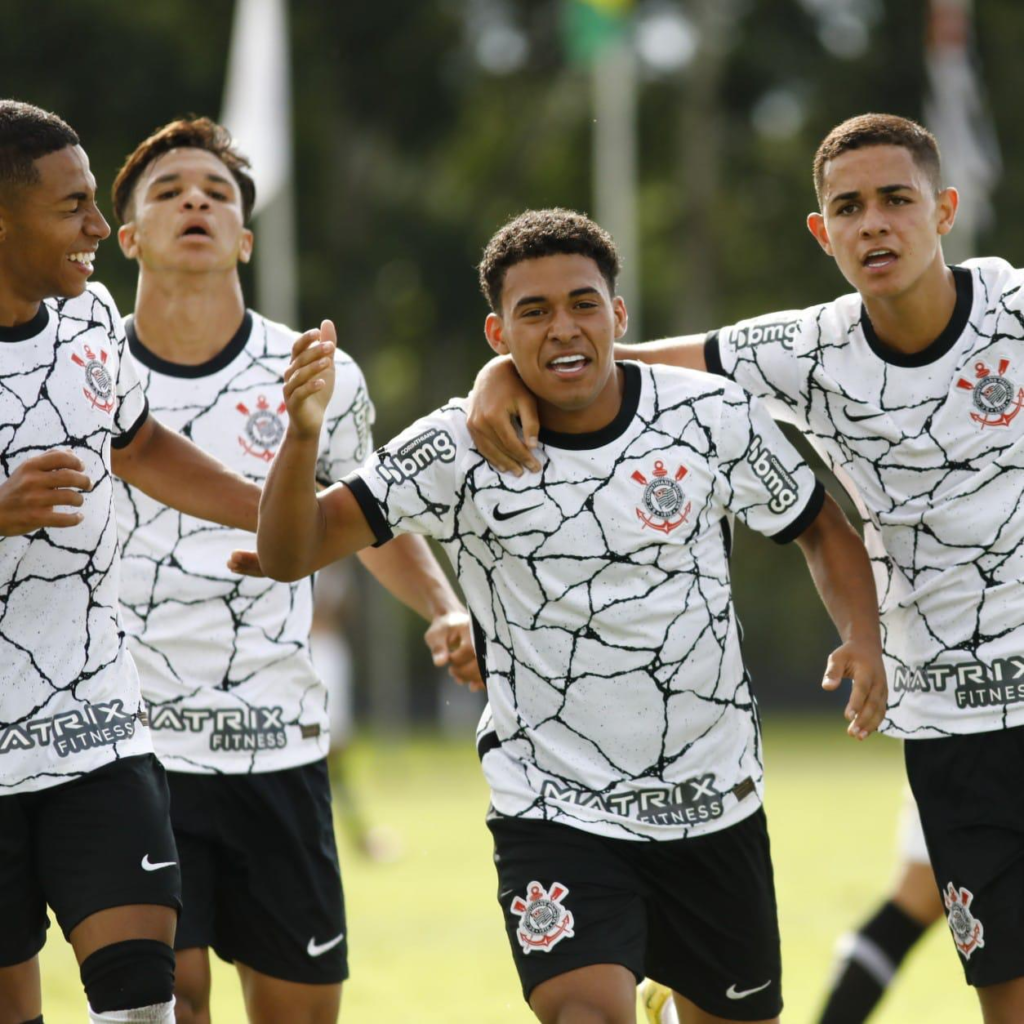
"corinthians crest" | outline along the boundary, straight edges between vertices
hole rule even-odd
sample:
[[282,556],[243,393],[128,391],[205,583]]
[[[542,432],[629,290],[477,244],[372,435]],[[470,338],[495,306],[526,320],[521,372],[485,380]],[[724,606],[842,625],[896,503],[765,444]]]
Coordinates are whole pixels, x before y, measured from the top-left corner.
[[83,367],[86,385],[82,390],[84,395],[94,407],[105,413],[110,413],[114,405],[114,380],[106,365],[108,358],[108,352],[102,348],[98,355],[86,343],[82,348],[83,356],[73,352],[70,357],[76,365]]
[[980,360],[974,367],[976,378],[974,382],[961,378],[957,383],[958,388],[971,391],[973,403],[977,411],[970,414],[972,419],[983,427],[1004,427],[1009,425],[1019,413],[1024,402],[1024,388],[1020,388],[1005,375],[1010,365],[1009,359],[1000,359],[997,372],[993,370]]
[[687,474],[687,469],[680,465],[674,474],[674,478],[670,478],[663,462],[659,460],[654,463],[653,479],[649,481],[638,469],[631,474],[632,479],[644,487],[642,501],[643,507],[637,507],[636,514],[646,527],[668,534],[687,521],[691,508],[691,503],[687,502],[683,508],[684,496],[679,483]]
[[573,936],[573,914],[561,904],[570,891],[563,885],[555,881],[548,892],[538,881],[532,881],[528,887],[526,900],[516,895],[510,906],[511,913],[520,915],[517,936],[525,954],[535,950],[547,951],[560,941]]
[[969,909],[974,897],[970,891],[964,888],[957,890],[951,881],[943,893],[943,900],[948,913],[947,920],[957,947],[966,961],[976,949],[984,947],[982,923],[974,917]]
[[236,405],[236,409],[247,418],[244,429],[245,436],[239,436],[238,441],[247,454],[267,462],[272,460],[277,446],[284,436],[285,428],[281,417],[287,407],[283,400],[276,410],[272,409],[265,396],[260,394],[257,399],[255,410],[250,410],[242,401]]

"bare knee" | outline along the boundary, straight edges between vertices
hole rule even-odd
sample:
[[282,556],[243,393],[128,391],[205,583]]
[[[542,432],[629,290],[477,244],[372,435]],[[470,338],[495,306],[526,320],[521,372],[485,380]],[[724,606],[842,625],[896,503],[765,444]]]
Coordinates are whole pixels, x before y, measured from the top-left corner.
[[211,981],[209,955],[207,949],[194,948],[177,951],[177,967],[175,981],[175,1014],[176,1024],[210,1024],[210,1005]]
[[897,907],[923,927],[927,927],[942,916],[945,911],[931,864],[919,862],[907,862],[903,867],[891,899]]
[[1024,1019],[1024,978],[1018,978],[1005,983],[977,988],[985,1024],[1017,1024]]
[[576,969],[557,976],[537,986],[530,995],[530,1007],[543,1024],[635,1024],[635,979],[632,973],[620,965],[600,964]]

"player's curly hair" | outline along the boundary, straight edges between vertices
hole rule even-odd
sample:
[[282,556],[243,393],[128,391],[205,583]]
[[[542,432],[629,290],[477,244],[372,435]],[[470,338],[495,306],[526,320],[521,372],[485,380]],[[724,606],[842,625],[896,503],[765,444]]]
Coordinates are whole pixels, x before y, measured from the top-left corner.
[[254,181],[247,172],[251,162],[235,148],[231,135],[226,128],[207,117],[188,116],[171,122],[156,130],[127,157],[114,182],[112,190],[113,209],[118,221],[122,224],[131,217],[131,205],[135,188],[144,171],[155,159],[175,148],[194,148],[210,152],[224,163],[231,173],[241,192],[244,222],[248,222],[254,206],[256,194]]
[[818,147],[813,164],[814,185],[820,207],[823,199],[825,164],[829,161],[848,151],[869,146],[882,145],[900,146],[909,150],[917,165],[925,171],[937,192],[941,187],[941,160],[938,144],[931,132],[913,120],[890,114],[868,113],[848,119],[832,129]]
[[36,160],[66,147],[80,145],[78,134],[57,115],[27,103],[8,99],[0,99],[0,188],[35,184],[41,179],[35,164]]
[[560,254],[579,254],[593,259],[608,285],[610,293],[614,295],[621,262],[614,241],[606,231],[584,214],[562,208],[528,210],[509,221],[495,233],[485,247],[478,269],[480,287],[492,310],[500,316],[502,291],[505,275],[510,267],[525,260]]

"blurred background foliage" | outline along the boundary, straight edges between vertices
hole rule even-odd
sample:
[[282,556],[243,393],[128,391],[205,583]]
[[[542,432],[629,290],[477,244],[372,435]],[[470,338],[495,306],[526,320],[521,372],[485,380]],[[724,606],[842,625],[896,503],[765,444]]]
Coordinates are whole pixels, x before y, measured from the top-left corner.
[[[378,410],[378,442],[454,394],[466,393],[487,353],[481,330],[486,307],[476,288],[475,265],[485,241],[505,219],[527,207],[562,205],[593,212],[591,174],[592,111],[589,72],[573,55],[579,30],[558,0],[295,0],[290,4],[301,319],[306,327],[329,315],[337,321],[343,345],[365,369]],[[819,138],[841,119],[870,109],[922,117],[926,0],[637,0],[640,300],[645,338],[705,329],[765,311],[807,306],[848,290],[802,223],[814,204],[809,162]],[[0,61],[2,92],[60,112],[82,135],[109,214],[108,190],[120,161],[151,129],[187,111],[219,116],[233,9],[231,0],[78,0],[1,0]],[[763,703],[823,703],[816,686],[833,633],[797,554],[740,533],[734,563],[738,605],[746,628],[746,647]],[[1020,0],[976,0],[977,49],[1004,165],[992,199],[998,215],[979,238],[979,250],[1023,262],[1024,163],[1019,107],[1024,71],[1019,55],[1024,23]],[[98,273],[126,313],[132,306],[135,272],[110,241],[101,250]],[[421,677],[400,702],[414,715],[432,715],[448,690],[435,678],[424,680],[418,639],[405,656]],[[414,637],[420,626],[393,618],[394,609],[370,628],[356,630],[369,657],[396,633]]]

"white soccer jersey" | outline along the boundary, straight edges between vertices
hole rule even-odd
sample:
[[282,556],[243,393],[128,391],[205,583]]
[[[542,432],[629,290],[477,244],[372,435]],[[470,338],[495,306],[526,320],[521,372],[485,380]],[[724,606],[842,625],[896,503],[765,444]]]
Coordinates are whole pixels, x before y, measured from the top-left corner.
[[[255,550],[255,535],[179,514],[119,481],[116,504],[123,551],[121,598],[124,621],[149,709],[155,749],[169,771],[241,774],[279,770],[315,761],[326,755],[329,745],[326,691],[311,664],[308,642],[312,613],[310,579],[289,583],[234,575],[225,565],[233,549]],[[145,348],[127,321],[128,338],[150,407],[160,421],[243,475],[262,483],[285,432],[286,415],[281,382],[297,332],[248,312],[240,328],[224,350],[204,365],[170,364]],[[321,443],[316,478],[326,485],[360,464],[369,452],[373,411],[359,366],[339,351],[336,358],[337,381]]]
[[768,402],[773,412],[796,423],[850,490],[865,521],[866,541],[877,578],[890,696],[884,730],[909,739],[994,730],[1024,724],[1024,414],[1024,273],[997,259],[979,259],[954,269],[958,299],[947,329],[925,350],[909,357],[886,348],[878,341],[856,293],[806,310],[765,315],[709,334],[705,350],[709,369],[725,374]]
[[666,840],[712,832],[740,821],[760,807],[762,769],[755,707],[741,659],[730,588],[727,550],[730,513],[782,542],[798,534],[820,510],[823,491],[763,408],[734,384],[687,371],[624,363],[625,391],[620,414],[602,431],[579,435],[541,431],[543,473],[518,477],[496,473],[472,445],[461,399],[416,422],[347,480],[380,542],[401,531],[436,537],[452,562],[475,620],[477,652],[485,669],[489,702],[476,739],[495,808],[502,815],[551,820],[617,838]]
[[0,330],[0,480],[6,480],[25,460],[55,450],[70,451],[80,459],[93,486],[79,510],[85,518],[75,527],[42,529],[23,536],[0,537],[0,794],[35,791],[71,780],[117,759],[152,751],[135,668],[125,645],[118,610],[119,562],[110,461],[111,444],[125,446],[146,419],[146,403],[125,343],[120,317],[109,293],[101,285],[90,285],[79,298],[46,301],[30,323]]

